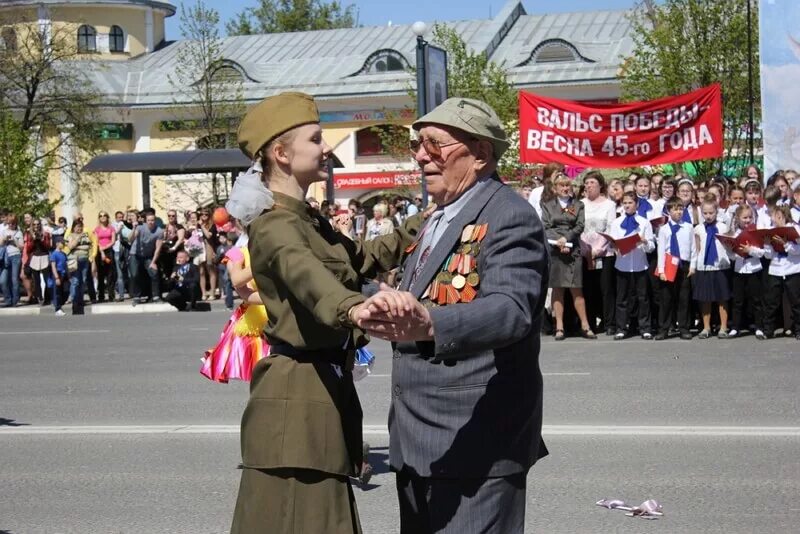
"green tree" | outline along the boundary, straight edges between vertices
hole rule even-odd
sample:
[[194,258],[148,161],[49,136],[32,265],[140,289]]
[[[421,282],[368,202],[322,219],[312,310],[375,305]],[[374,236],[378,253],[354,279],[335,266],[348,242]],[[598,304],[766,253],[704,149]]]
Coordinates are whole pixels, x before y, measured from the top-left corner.
[[312,0],[258,0],[257,6],[248,8],[237,14],[235,18],[226,24],[226,29],[229,35],[244,35],[289,32],[305,31],[354,27],[356,23],[356,13],[355,6],[351,5],[345,6],[338,1]]
[[[233,148],[237,146],[236,131],[241,117],[244,113],[243,87],[244,75],[236,65],[225,60],[222,52],[223,42],[219,35],[219,13],[200,0],[189,6],[182,5],[180,15],[180,29],[185,41],[181,43],[177,53],[174,75],[169,76],[169,81],[178,91],[181,96],[175,100],[184,116],[191,115],[195,120],[180,120],[181,129],[189,131],[194,138],[197,147],[206,149],[219,148]],[[228,184],[223,175],[212,173],[211,178],[212,201],[217,205],[226,194]],[[203,201],[198,190],[190,195],[197,202]]]
[[37,216],[48,215],[60,199],[48,199],[48,170],[50,166],[50,157],[40,158],[36,152],[35,141],[8,112],[0,111],[0,205],[17,213],[31,213]]
[[[51,26],[21,19],[0,19],[0,25],[15,38],[0,49],[0,113],[13,116],[15,120],[4,119],[4,134],[16,138],[18,133],[29,139],[37,148],[32,152],[33,166],[17,166],[15,173],[27,168],[37,176],[30,176],[30,186],[38,185],[42,188],[33,191],[34,195],[47,196],[47,182],[38,179],[38,173],[64,170],[72,174],[78,194],[90,194],[107,183],[107,176],[101,175],[86,176],[79,172],[84,163],[105,150],[95,125],[101,122],[98,110],[101,97],[87,73],[101,71],[102,67],[85,54],[78,51],[75,40],[77,25]],[[27,178],[17,176],[23,183]]]
[[[627,101],[651,99],[684,93],[718,82],[722,85],[725,140],[724,159],[747,157],[747,129],[760,123],[760,106],[757,84],[754,90],[755,125],[749,125],[747,22],[746,12],[748,0],[667,0],[657,4],[652,1],[642,2],[630,17],[635,45],[633,56],[624,59],[622,70],[622,98]],[[758,33],[756,3],[752,3],[752,57],[754,85],[758,83]],[[722,172],[723,160],[706,160],[683,165],[687,171],[690,165],[696,168],[699,178]]]

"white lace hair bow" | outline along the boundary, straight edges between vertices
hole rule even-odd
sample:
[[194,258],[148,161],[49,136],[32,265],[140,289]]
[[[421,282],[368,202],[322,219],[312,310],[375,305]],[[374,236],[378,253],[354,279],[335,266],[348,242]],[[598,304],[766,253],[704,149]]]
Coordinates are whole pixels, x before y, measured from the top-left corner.
[[225,208],[231,216],[241,221],[244,226],[248,226],[265,210],[271,208],[274,204],[273,194],[264,185],[261,178],[262,169],[259,162],[255,162],[246,172],[240,173],[235,182]]

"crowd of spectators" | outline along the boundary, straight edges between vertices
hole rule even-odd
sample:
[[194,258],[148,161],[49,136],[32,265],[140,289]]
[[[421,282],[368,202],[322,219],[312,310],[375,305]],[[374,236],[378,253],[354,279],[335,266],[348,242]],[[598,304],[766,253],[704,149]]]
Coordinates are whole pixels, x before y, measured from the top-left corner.
[[[731,338],[747,332],[762,340],[780,334],[800,337],[800,243],[769,240],[734,250],[721,240],[752,230],[789,226],[800,230],[800,176],[791,170],[777,172],[765,182],[754,165],[737,182],[717,176],[700,184],[687,176],[633,173],[625,179],[606,180],[601,172],[589,171],[575,179],[565,176],[562,165],[548,164],[540,178],[517,189],[533,205],[542,220],[550,250],[551,266],[545,330],[559,340],[573,334],[594,340],[600,332],[619,340],[637,334],[646,339],[709,337]],[[198,302],[224,298],[227,309],[233,309],[234,291],[221,259],[240,236],[241,228],[215,221],[210,207],[182,213],[169,209],[164,222],[152,207],[141,211],[100,212],[94,225],[78,213],[69,227],[65,218],[39,218],[0,210],[0,288],[5,308],[26,304],[52,305],[60,316],[69,303],[73,314],[82,314],[86,302],[129,301],[134,305],[164,299],[180,309],[193,309]],[[400,196],[375,198],[368,209],[355,199],[346,208],[309,198],[307,204],[332,222],[338,214],[348,213],[353,221],[351,237],[368,240],[391,232],[423,207],[420,193],[410,200]],[[636,235],[634,248],[624,252],[617,242]],[[382,281],[393,284],[397,273],[391,273]]]
[[0,286],[4,308],[26,305],[53,305],[58,316],[65,315],[64,305],[71,304],[73,314],[83,314],[85,303],[122,302],[128,300],[134,305],[149,302],[159,302],[165,294],[172,303],[178,293],[186,300],[185,307],[191,306],[198,301],[224,298],[227,308],[233,309],[233,290],[220,260],[239,234],[235,226],[219,227],[211,221],[211,209],[205,208],[184,213],[180,222],[177,210],[167,210],[165,222],[153,208],[141,210],[116,211],[112,219],[109,212],[101,211],[93,225],[78,213],[69,227],[66,218],[38,218],[28,214],[19,215],[0,209]]

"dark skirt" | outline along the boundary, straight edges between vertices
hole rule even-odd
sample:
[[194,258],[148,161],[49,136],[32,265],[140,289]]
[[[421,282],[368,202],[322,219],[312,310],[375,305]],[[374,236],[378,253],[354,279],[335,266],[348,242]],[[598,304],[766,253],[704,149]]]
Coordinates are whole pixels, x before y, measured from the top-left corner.
[[697,271],[694,275],[692,286],[693,290],[693,299],[699,302],[706,302],[710,303],[717,302],[721,303],[726,302],[731,298],[731,293],[729,277],[729,270],[724,271]]
[[583,288],[583,260],[579,253],[562,254],[555,247],[551,248],[550,261],[549,288]]

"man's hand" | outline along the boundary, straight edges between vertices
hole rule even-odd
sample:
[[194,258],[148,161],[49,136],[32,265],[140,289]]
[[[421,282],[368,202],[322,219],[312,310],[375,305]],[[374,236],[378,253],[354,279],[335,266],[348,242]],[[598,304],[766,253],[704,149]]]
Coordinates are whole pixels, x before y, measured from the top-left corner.
[[353,310],[352,314],[355,324],[372,336],[391,341],[420,341],[433,339],[433,324],[428,310],[418,302],[411,293],[393,290],[387,284],[381,284],[380,291]]

